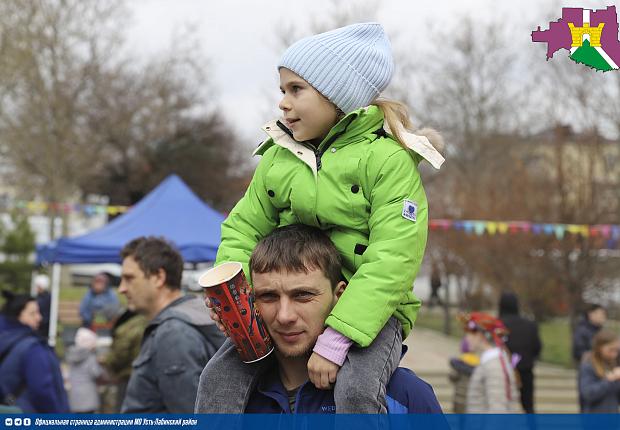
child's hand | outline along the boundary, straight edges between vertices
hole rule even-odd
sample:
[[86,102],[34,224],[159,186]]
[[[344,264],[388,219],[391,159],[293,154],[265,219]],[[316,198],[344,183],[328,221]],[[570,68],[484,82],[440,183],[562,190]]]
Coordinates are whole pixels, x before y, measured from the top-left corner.
[[205,304],[209,311],[211,319],[214,321],[220,331],[222,331],[227,337],[228,335],[224,326],[220,321],[220,319],[216,312],[213,309],[213,307],[210,300],[207,295],[206,297],[205,295]]
[[310,381],[319,389],[330,389],[336,381],[336,376],[339,370],[340,366],[332,362],[313,352],[308,362],[308,372]]

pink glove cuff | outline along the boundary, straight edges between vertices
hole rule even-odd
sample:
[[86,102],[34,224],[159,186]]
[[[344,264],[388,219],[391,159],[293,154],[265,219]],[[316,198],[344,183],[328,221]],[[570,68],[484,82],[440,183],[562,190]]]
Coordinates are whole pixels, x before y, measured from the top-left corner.
[[313,351],[328,360],[340,366],[343,364],[350,348],[353,343],[353,341],[330,327],[327,327],[323,333],[319,336],[315,345]]

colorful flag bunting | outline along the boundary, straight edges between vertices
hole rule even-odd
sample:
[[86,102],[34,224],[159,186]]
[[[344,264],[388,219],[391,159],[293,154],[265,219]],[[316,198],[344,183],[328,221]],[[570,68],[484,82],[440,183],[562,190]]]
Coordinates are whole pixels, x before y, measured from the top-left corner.
[[604,224],[591,225],[581,224],[539,223],[535,223],[527,221],[496,221],[474,220],[455,220],[438,219],[429,221],[430,230],[447,230],[451,228],[458,231],[463,231],[468,234],[475,234],[480,236],[486,233],[492,236],[498,234],[507,234],[530,233],[537,235],[555,236],[558,240],[565,238],[567,234],[572,235],[578,235],[584,237],[598,237],[609,240],[617,245],[620,240],[620,225]]

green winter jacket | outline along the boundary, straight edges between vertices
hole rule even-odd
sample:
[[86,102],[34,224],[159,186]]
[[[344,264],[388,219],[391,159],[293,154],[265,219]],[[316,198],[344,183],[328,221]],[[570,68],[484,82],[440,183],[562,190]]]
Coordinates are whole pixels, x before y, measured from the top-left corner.
[[262,128],[270,136],[254,153],[263,155],[244,197],[238,202],[222,225],[222,239],[217,256],[216,265],[226,261],[237,261],[243,263],[245,274],[249,275],[248,264],[251,253],[258,241],[277,227],[298,223],[314,226],[326,231],[343,258],[343,274],[350,283],[327,319],[325,323],[363,347],[369,346],[392,314],[403,324],[403,339],[412,329],[421,301],[413,294],[412,285],[421,264],[427,239],[428,213],[427,201],[417,166],[422,157],[413,151],[407,151],[388,135],[381,133],[384,121],[382,111],[374,105],[350,113],[335,125],[316,150],[309,145],[296,142],[273,121]]

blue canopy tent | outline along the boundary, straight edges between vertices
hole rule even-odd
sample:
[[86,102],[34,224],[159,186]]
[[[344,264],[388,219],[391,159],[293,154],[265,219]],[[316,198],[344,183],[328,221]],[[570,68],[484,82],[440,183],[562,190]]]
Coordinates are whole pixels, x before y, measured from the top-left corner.
[[96,263],[120,263],[120,251],[125,244],[136,237],[152,235],[164,237],[173,242],[181,252],[186,262],[201,262],[214,260],[220,241],[220,226],[225,217],[211,208],[196,196],[178,176],[172,175],[167,178],[130,210],[99,229],[81,236],[70,238],[62,238],[57,241],[37,247],[37,263],[42,264],[56,263],[65,264]]
[[120,252],[124,245],[133,239],[142,236],[162,236],[174,243],[183,256],[186,262],[202,262],[215,260],[221,236],[220,227],[225,217],[200,200],[178,176],[172,175],[167,178],[130,210],[99,229],[81,236],[61,239],[38,247],[36,259],[38,264],[54,264],[52,279],[52,301],[50,321],[50,343],[54,343],[56,334],[60,264],[101,263],[121,263]]

